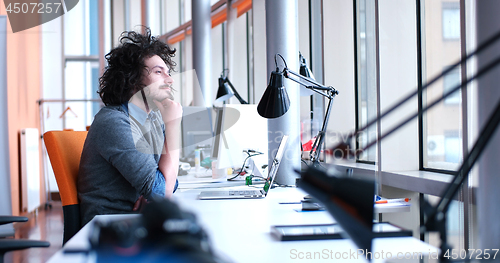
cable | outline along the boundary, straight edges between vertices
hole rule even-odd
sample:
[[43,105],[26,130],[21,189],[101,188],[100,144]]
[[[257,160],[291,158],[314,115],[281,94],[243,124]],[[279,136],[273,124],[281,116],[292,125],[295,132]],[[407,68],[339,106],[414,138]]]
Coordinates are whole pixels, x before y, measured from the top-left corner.
[[256,152],[256,154],[253,154],[253,155],[248,152],[250,151],[245,151],[245,154],[246,152],[248,156],[246,157],[240,170],[236,175],[231,178],[227,179],[229,181],[233,180],[239,176],[241,175],[241,174],[244,170],[245,165],[247,160],[252,157],[255,156],[262,154],[264,154],[260,152]]
[[272,186],[271,185],[271,189],[277,187],[275,186],[280,187],[286,188],[288,187],[292,188],[290,187],[294,187],[296,186],[292,185],[281,184],[277,182],[274,182]]
[[249,175],[251,178],[260,178],[264,180],[265,180],[269,179],[262,176],[250,175]]

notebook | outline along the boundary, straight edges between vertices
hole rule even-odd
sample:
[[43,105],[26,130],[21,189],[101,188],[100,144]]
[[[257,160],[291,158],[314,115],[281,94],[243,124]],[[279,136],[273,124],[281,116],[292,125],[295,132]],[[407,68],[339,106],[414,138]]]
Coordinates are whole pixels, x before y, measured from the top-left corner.
[[287,141],[288,139],[288,135],[284,135],[281,141],[276,154],[270,167],[267,179],[262,190],[240,190],[228,191],[230,190],[222,191],[207,191],[201,192],[198,198],[202,200],[228,199],[247,199],[262,198],[266,197],[273,183],[275,178],[285,150]]

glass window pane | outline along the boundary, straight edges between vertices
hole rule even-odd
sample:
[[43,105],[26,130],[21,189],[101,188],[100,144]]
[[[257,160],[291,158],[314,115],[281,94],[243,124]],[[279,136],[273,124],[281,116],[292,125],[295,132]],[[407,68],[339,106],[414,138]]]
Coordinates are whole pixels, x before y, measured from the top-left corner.
[[85,5],[86,1],[82,1],[82,2],[78,4],[69,12],[64,15],[64,25],[65,23],[64,32],[64,46],[66,55],[82,55],[86,54],[86,46],[85,21]]
[[[358,43],[357,49],[358,59],[357,63],[358,67],[358,88],[357,92],[358,100],[358,115],[357,124],[358,128],[364,127],[370,121],[376,118],[376,106],[377,102],[376,87],[376,68],[374,68],[376,55],[375,46],[375,7],[373,1],[359,0],[357,5],[358,11],[357,23],[358,27],[357,39]],[[370,142],[376,139],[376,125],[373,125],[363,132],[357,139],[357,149],[362,149]],[[358,160],[363,161],[372,162],[376,162],[376,148],[373,146],[359,155]]]
[[[247,14],[243,14],[234,21],[233,30],[228,32],[228,54],[230,74],[231,79],[230,80],[241,97],[248,102],[248,46],[247,35],[248,31]],[[234,96],[229,99],[228,103],[240,103],[235,96]]]
[[[451,90],[457,87],[460,83],[460,71],[457,69],[459,68],[455,68],[443,76],[443,96]],[[444,100],[445,104],[459,104],[461,101],[461,91],[459,90],[452,94]]]
[[153,36],[162,35],[160,34],[167,33],[162,31],[161,18],[161,9],[163,3],[164,5],[163,1],[147,1],[146,4],[147,14],[148,14],[146,18],[147,22],[146,22],[150,29]]
[[[69,100],[83,100],[98,99],[99,97],[97,93],[99,73],[99,64],[96,62],[81,62],[73,61],[66,63],[65,72],[65,84],[64,99]],[[68,110],[64,116],[65,128],[70,128],[76,130],[85,130],[86,126],[91,124],[93,118],[100,108],[100,102],[66,102],[64,108],[70,107],[71,110]]]
[[[224,56],[223,51],[224,53],[223,46],[224,48],[223,41],[224,41],[223,37],[223,33],[224,27],[222,23],[211,30],[212,50],[212,61],[211,70],[212,96],[211,100],[214,101],[218,90],[218,78],[220,77],[223,70],[223,60]],[[231,77],[230,81],[234,84],[234,81]],[[227,72],[224,73],[227,74]]]
[[[448,210],[446,214],[446,231],[448,242],[452,249],[460,251],[464,245],[463,241],[464,225],[463,217],[464,203],[460,201],[453,200],[450,204]],[[440,237],[438,232],[427,232],[425,239],[429,244],[434,246],[439,247],[441,243]],[[424,195],[424,198],[433,206],[437,205],[441,198],[437,196],[428,195]],[[429,262],[435,262],[430,260]]]
[[171,59],[176,63],[175,70],[171,73],[174,80],[173,88],[174,88],[176,92],[174,92],[174,100],[180,102],[182,105],[183,91],[182,85],[183,81],[183,74],[179,74],[183,72],[183,62],[182,55],[183,57],[182,48],[182,42],[178,42],[172,45],[168,45],[172,48],[175,48],[176,50],[175,56]]
[[99,51],[99,21],[98,17],[99,13],[98,6],[99,1],[89,1],[88,13],[89,33],[88,31],[89,41],[89,55],[98,55]]
[[[422,29],[423,49],[423,80],[424,84],[447,69],[459,59],[461,54],[460,31],[460,6],[458,1],[443,1],[428,0],[423,1],[422,14],[423,25]],[[451,170],[456,170],[462,159],[462,125],[461,92],[456,92],[424,114],[423,125],[424,144],[423,146],[424,168]],[[423,102],[424,106],[443,96],[447,92],[459,85],[461,76],[460,71],[461,69],[457,67],[429,87],[423,94]]]
[[191,20],[192,10],[192,6],[191,8],[192,2],[191,0],[185,0],[187,1],[182,1],[183,3],[183,15],[181,24],[185,23]]
[[[416,27],[416,6],[414,0],[386,0],[379,2],[379,35],[380,91],[380,113],[386,113],[404,98],[417,91],[417,50]],[[399,127],[395,132],[382,140],[380,152],[381,156],[381,169],[387,171],[395,171],[414,170],[418,169],[419,148],[418,137],[418,122],[416,118],[401,127],[399,125],[410,116],[414,116],[418,110],[418,96],[412,96],[410,100],[400,105],[396,109],[381,120],[380,130],[382,135],[386,135],[391,130]]]
[[159,1],[162,8],[161,19],[163,20],[162,25],[162,34],[169,32],[174,29],[181,25],[181,6],[179,1],[177,0],[165,0],[163,1]]
[[64,15],[64,47],[66,56],[79,56],[98,55],[99,45],[98,28],[99,24],[98,15],[98,1],[81,1],[69,12]]
[[[318,82],[326,86],[331,86],[339,91],[339,95],[332,100],[331,107],[331,112],[328,120],[326,134],[324,139],[325,143],[324,147],[325,151],[330,151],[340,142],[346,140],[346,136],[354,130],[356,125],[355,78],[355,49],[353,36],[355,31],[354,26],[354,6],[352,1],[322,1],[323,4],[322,9],[323,14],[329,14],[321,19],[323,24],[323,34],[321,39],[317,36],[322,33],[313,26],[319,22],[314,20],[311,35],[318,37],[312,42],[311,51],[311,60],[312,70]],[[314,114],[312,124],[310,121],[311,131],[310,136],[316,136],[321,128],[324,120],[319,114],[323,108],[326,115],[328,107],[329,100],[319,95],[315,94],[312,101]],[[325,154],[325,162],[334,163],[343,158],[347,158],[349,162],[356,160],[351,156],[342,156],[339,150],[331,154]],[[316,14],[321,6],[316,5],[312,5],[312,15],[314,19],[318,19]],[[319,58],[320,48],[320,41],[324,43],[323,54],[323,58]],[[354,139],[349,142],[351,147],[355,146]]]
[[182,105],[185,106],[191,105],[193,98],[193,88],[192,90],[193,81],[192,76],[191,78],[187,71],[189,69],[193,75],[193,62],[192,53],[193,55],[192,46],[192,35],[186,35],[185,39],[181,43],[182,49],[182,57],[179,58],[182,59],[182,70],[185,70],[187,75],[181,79],[182,83],[181,82],[182,96]]

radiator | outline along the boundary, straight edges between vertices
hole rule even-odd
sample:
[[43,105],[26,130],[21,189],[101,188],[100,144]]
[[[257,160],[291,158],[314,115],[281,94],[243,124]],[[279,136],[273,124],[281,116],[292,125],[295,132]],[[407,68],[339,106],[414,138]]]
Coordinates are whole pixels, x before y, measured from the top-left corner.
[[35,128],[27,128],[21,130],[20,142],[21,148],[21,211],[31,212],[38,208],[41,204],[40,195],[40,183],[41,179],[40,170],[39,131]]

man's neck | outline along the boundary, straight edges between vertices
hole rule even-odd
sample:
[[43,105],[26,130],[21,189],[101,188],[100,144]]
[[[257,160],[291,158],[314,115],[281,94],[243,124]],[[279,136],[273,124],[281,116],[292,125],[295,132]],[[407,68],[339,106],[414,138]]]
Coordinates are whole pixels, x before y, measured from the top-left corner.
[[151,106],[155,104],[153,103],[149,103],[148,101],[149,111],[146,109],[145,102],[141,97],[140,93],[139,93],[131,97],[130,103],[134,104],[135,105],[142,110],[148,114],[151,112]]

